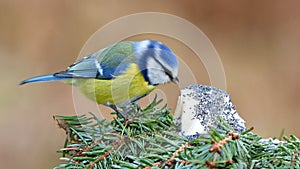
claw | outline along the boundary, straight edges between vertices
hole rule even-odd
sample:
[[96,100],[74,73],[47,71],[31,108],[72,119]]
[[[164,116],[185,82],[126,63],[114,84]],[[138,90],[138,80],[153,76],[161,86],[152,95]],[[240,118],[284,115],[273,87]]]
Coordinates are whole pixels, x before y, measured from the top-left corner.
[[108,104],[104,104],[107,106],[111,108],[117,113],[123,117],[125,119],[127,119],[124,113],[118,109],[116,105]]
[[134,114],[130,112],[138,112],[142,109],[141,108],[137,103],[133,102],[129,104],[123,107],[123,106],[118,108],[116,105],[108,104],[104,104],[107,106],[113,109],[114,111],[120,115],[126,120],[128,119],[128,115],[130,114]]

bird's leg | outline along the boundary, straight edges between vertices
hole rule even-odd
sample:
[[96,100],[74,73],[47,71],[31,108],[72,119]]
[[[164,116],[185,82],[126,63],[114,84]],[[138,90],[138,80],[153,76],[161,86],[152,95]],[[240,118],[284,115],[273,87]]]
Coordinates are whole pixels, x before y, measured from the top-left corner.
[[122,108],[125,113],[126,113],[127,117],[125,123],[126,125],[130,124],[134,122],[134,118],[135,119],[139,117],[139,113],[138,113],[141,109],[141,108],[137,103],[133,102],[127,104],[123,107]]
[[132,116],[136,114],[137,114],[138,110],[139,110],[139,106],[137,104],[129,103],[120,107],[127,116],[127,117]]
[[131,112],[129,111],[134,111],[134,109],[132,105],[130,104],[127,106],[122,108],[123,110],[124,111],[120,111],[116,105],[108,104],[105,105],[111,108],[116,112],[123,117],[125,125],[127,125],[133,122],[133,119],[129,119],[128,116],[128,114]]
[[141,110],[141,106],[135,102],[132,102],[131,105],[132,106],[136,107],[137,112],[139,112]]
[[104,104],[107,106],[111,108],[125,119],[127,119],[127,118],[123,112],[118,109],[116,105],[108,104]]
[[140,114],[139,113],[142,109],[140,106],[140,105],[135,102],[132,102],[125,107],[126,113],[130,115],[131,120],[136,119],[134,118],[139,118]]
[[[115,105],[106,103],[105,105],[111,108],[122,117],[123,117],[125,121],[129,122],[133,120],[133,119],[138,117],[138,113],[141,109],[141,107],[135,102],[131,102],[131,103],[121,106],[119,106],[119,108]],[[132,116],[131,120],[129,119],[130,117],[128,116]]]
[[137,111],[140,111],[141,109],[140,105],[139,105],[135,102],[142,98],[146,96],[146,94],[143,95],[132,100],[131,101],[130,105],[132,106],[133,104],[137,109]]

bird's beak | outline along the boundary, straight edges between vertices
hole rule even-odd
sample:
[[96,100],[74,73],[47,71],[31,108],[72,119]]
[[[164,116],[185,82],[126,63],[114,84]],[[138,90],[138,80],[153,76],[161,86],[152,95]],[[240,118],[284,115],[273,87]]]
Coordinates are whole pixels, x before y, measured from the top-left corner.
[[179,81],[178,77],[176,77],[172,79],[172,83],[173,82],[177,84],[179,83]]

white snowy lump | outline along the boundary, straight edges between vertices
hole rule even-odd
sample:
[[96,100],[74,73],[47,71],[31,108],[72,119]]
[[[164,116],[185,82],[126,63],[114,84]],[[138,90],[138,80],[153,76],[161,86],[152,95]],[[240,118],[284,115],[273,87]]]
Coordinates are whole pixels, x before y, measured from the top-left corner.
[[232,102],[229,95],[224,91],[214,87],[193,84],[188,86],[181,90],[181,95],[179,96],[178,103],[174,116],[176,125],[178,125],[180,130],[181,134],[190,139],[196,138],[200,135],[209,131],[212,126],[220,128],[220,126],[216,124],[216,119],[220,119],[218,118],[221,117],[238,132],[246,131],[245,122],[239,115]]

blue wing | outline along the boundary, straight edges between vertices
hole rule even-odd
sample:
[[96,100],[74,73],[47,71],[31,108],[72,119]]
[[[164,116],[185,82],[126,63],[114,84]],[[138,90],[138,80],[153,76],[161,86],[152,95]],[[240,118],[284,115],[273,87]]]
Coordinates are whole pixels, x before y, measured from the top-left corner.
[[[121,74],[128,66],[130,62],[126,61],[126,56],[122,55],[118,56],[106,56],[101,58],[97,58],[97,53],[95,53],[75,63],[69,67],[66,71],[62,71],[54,74],[55,77],[64,78],[86,78],[107,79],[111,79]],[[112,63],[108,62],[107,61],[106,57],[113,57],[114,64],[113,65],[112,67]]]
[[133,42],[121,42],[103,49],[80,60],[72,65],[65,71],[59,72],[54,74],[54,76],[62,78],[88,78],[107,79],[111,79],[115,77],[120,75],[126,69],[130,63],[136,62],[132,54],[133,46]]
[[115,44],[103,49],[80,60],[71,65],[67,70],[48,75],[34,77],[23,81],[19,84],[24,84],[32,82],[42,82],[63,80],[67,80],[73,78],[87,78],[106,79],[108,80],[120,75],[125,70],[126,70],[129,65],[136,62],[132,54],[133,46],[133,42],[126,41],[128,42],[122,42]]

